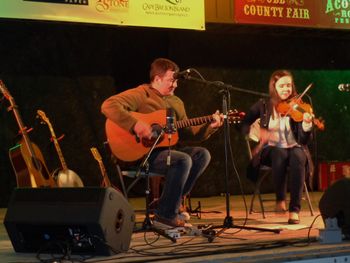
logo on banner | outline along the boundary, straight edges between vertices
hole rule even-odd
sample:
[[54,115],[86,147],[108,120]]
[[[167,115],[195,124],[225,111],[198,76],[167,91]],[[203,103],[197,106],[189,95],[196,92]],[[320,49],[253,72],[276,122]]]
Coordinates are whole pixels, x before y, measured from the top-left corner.
[[326,8],[325,12],[326,14],[333,13],[334,19],[334,23],[339,24],[350,24],[350,1],[348,0],[341,0],[343,1],[337,0],[327,0]]
[[96,10],[100,12],[103,12],[112,10],[124,11],[128,10],[129,6],[129,0],[97,0],[96,5]]
[[176,5],[181,3],[183,1],[181,0],[165,0],[171,4]]
[[90,4],[87,2],[90,0],[24,0],[22,1],[37,2],[53,3],[60,4],[65,4],[82,5],[86,5]]
[[183,4],[183,0],[164,0],[165,4],[161,4],[153,3],[151,1],[143,3],[142,8],[147,15],[153,15],[170,16],[187,17],[191,11],[190,7],[182,5],[180,4]]

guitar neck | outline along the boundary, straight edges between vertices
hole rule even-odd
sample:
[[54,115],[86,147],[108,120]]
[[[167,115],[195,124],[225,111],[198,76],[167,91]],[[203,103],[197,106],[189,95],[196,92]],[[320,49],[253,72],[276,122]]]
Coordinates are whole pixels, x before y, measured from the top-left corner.
[[13,98],[11,97],[9,100],[17,123],[19,127],[20,132],[24,141],[26,147],[32,159],[36,162],[37,158],[28,135],[26,128],[23,122],[17,106]]
[[61,163],[62,168],[64,171],[68,170],[68,168],[64,158],[55,133],[52,125],[47,119],[46,122],[49,128],[56,151],[58,155],[59,159]]
[[91,152],[93,155],[94,159],[98,162],[101,174],[103,178],[103,185],[106,187],[111,187],[112,185],[107,174],[102,158],[97,148],[93,147],[89,149],[91,150]]
[[20,114],[18,108],[14,99],[9,92],[6,87],[2,80],[0,80],[0,91],[9,102],[11,106],[11,110],[13,111],[16,121],[19,127],[20,133],[21,134],[24,141],[26,147],[32,159],[36,162],[36,158],[35,153],[30,140],[27,133],[26,128],[23,122]]
[[57,140],[57,138],[52,136],[56,150],[57,153],[63,170],[68,170],[68,167],[63,156],[61,149]]
[[55,148],[62,166],[63,171],[67,171],[68,169],[67,165],[64,158],[60,147],[55,133],[52,125],[48,118],[46,116],[45,112],[44,112],[41,110],[37,110],[37,113],[44,123],[46,123],[49,129],[51,136],[52,139],[54,143]]
[[111,183],[108,177],[106,170],[102,161],[103,160],[99,161],[98,161],[101,173],[103,177],[104,186],[107,187],[111,187],[112,184]]
[[183,128],[187,127],[200,125],[203,124],[212,122],[214,119],[212,115],[209,115],[205,116],[194,118],[182,120],[176,121],[175,124],[176,128]]

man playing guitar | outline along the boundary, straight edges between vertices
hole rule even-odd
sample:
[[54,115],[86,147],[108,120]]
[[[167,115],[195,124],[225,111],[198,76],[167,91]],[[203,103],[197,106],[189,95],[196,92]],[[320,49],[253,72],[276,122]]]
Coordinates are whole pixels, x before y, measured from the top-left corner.
[[[183,101],[174,94],[177,84],[176,75],[180,68],[172,61],[164,58],[158,58],[151,64],[150,75],[150,84],[144,84],[113,96],[104,101],[101,108],[103,114],[107,117],[106,128],[107,138],[110,144],[112,151],[116,157],[126,161],[134,161],[137,156],[137,152],[147,149],[140,157],[146,154],[152,145],[146,142],[155,138],[161,133],[155,131],[153,123],[159,122],[162,129],[166,126],[163,142],[159,144],[151,154],[149,160],[149,172],[165,175],[165,182],[155,215],[154,224],[160,224],[172,227],[184,226],[185,222],[179,213],[182,197],[189,194],[199,176],[203,173],[210,161],[211,156],[208,150],[202,147],[176,146],[170,150],[167,146],[176,144],[178,135],[180,142],[185,139],[205,140],[223,124],[218,111],[209,116],[208,125],[203,122],[193,122],[185,128],[178,123],[188,120]],[[177,123],[166,121],[166,117],[174,117],[169,115],[172,110]],[[131,142],[121,151],[119,146]],[[150,120],[149,115],[157,119],[158,120]],[[166,130],[170,128],[175,128],[179,130]],[[172,136],[177,137],[174,141]]]

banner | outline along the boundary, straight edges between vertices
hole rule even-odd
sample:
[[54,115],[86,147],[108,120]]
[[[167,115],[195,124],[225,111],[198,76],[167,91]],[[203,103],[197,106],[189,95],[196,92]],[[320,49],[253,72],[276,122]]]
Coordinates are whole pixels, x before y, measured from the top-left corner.
[[323,28],[350,28],[350,0],[234,0],[234,20],[236,23],[251,24],[258,24],[281,25],[306,27]]
[[321,27],[332,28],[339,28],[350,29],[350,1],[348,0],[320,0],[320,11],[319,24]]
[[27,19],[53,21],[60,21],[90,23],[103,24],[151,27],[171,28],[205,30],[205,21],[204,0],[0,0],[0,17],[5,18]]
[[315,7],[317,0],[253,0],[235,0],[235,21],[239,23],[258,24],[284,25],[303,26],[314,26],[316,23],[318,14]]

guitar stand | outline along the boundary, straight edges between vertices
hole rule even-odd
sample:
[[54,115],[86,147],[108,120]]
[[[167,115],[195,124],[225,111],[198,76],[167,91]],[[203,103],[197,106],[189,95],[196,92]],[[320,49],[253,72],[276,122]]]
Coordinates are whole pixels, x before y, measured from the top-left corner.
[[[201,207],[201,203],[202,202],[198,201],[198,206],[194,209],[192,209],[192,204],[190,195],[189,195],[185,198],[184,202],[184,206],[186,207],[186,211],[191,215],[195,215],[198,219],[201,219],[201,213],[202,215]],[[186,206],[186,202],[187,199],[188,206]]]
[[133,231],[134,233],[145,232],[154,232],[170,240],[174,243],[176,243],[176,239],[173,237],[165,233],[165,231],[154,227],[153,223],[150,217],[150,191],[151,193],[150,186],[149,165],[148,160],[155,147],[158,143],[159,139],[163,136],[164,131],[162,130],[156,139],[154,143],[146,156],[140,165],[138,170],[136,174],[136,179],[131,183],[126,192],[128,193],[133,186],[139,181],[142,176],[140,176],[142,170],[146,171],[145,172],[146,181],[145,194],[145,218],[142,224],[142,225],[141,229],[138,229]]
[[[202,213],[214,213],[218,214],[223,212],[220,211],[203,211],[202,208],[200,200],[199,202],[198,200],[197,207],[193,209],[192,206],[192,201],[190,195],[188,195],[184,200],[184,205],[186,208],[186,212],[188,212],[191,216],[195,216],[199,219],[201,219]],[[186,199],[187,201],[187,206],[186,203]]]

